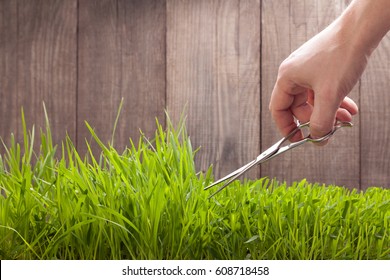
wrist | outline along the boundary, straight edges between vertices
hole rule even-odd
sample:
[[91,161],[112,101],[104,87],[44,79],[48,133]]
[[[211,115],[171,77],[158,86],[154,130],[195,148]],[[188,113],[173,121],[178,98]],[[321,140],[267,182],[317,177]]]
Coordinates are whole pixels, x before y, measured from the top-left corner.
[[339,24],[340,28],[340,36],[344,36],[344,40],[348,41],[347,43],[354,47],[358,51],[368,56],[372,53],[389,30],[390,28],[390,0],[356,0],[351,2],[350,6],[348,7],[336,22],[335,24]]

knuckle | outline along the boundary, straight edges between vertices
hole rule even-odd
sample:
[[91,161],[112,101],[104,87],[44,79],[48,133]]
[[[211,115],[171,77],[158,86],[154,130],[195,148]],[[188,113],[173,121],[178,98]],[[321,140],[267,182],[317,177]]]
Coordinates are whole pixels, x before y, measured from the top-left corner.
[[293,67],[294,66],[292,60],[288,58],[287,57],[280,65],[278,71],[278,75],[279,77],[286,76]]

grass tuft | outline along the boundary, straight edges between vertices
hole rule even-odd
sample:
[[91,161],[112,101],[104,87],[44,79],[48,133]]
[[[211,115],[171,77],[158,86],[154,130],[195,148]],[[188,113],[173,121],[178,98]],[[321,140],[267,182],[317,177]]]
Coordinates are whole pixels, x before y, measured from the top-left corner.
[[21,145],[11,136],[9,147],[4,145],[5,153],[0,159],[0,259],[280,259],[390,259],[390,190],[372,187],[363,192],[353,191],[340,187],[311,184],[303,180],[290,186],[265,178],[256,181],[234,182],[232,186],[211,199],[203,188],[213,180],[211,167],[205,172],[197,173],[194,162],[195,152],[186,131],[184,118],[175,129],[169,119],[165,129],[158,122],[154,138],[149,140],[143,135],[135,144],[131,139],[128,147],[121,153],[113,147],[114,137],[105,145],[87,122],[86,126],[102,152],[95,158],[88,143],[89,155],[80,155],[69,137],[58,147],[53,144],[48,118],[46,113],[46,129],[40,131],[40,149],[36,154],[33,150],[34,130],[28,131],[22,114],[24,138]]

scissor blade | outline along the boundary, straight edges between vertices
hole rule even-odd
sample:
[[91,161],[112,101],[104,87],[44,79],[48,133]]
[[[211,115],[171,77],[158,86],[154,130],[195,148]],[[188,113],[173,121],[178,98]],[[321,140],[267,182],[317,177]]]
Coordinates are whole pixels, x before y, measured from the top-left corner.
[[236,170],[232,172],[220,179],[216,181],[208,186],[203,189],[206,190],[214,186],[231,178],[239,174],[255,161],[257,160],[254,160],[250,162]]
[[255,159],[256,163],[260,164],[260,163],[264,162],[278,154],[279,149],[280,151],[280,146],[284,139],[281,140],[274,144],[269,148],[262,153]]
[[227,182],[215,192],[210,195],[209,198],[210,198],[222,191],[224,189],[240,176],[242,175],[254,166],[258,164],[259,162],[256,160],[255,160],[240,168],[241,171],[239,172],[235,172],[235,175],[229,177]]
[[309,139],[307,138],[305,138],[301,140],[296,142],[293,142],[285,146],[279,147],[275,153],[271,154],[266,157],[262,157],[260,154],[257,159],[258,161],[258,163],[262,163],[271,159],[289,150],[297,147],[309,141]]
[[246,172],[255,165],[262,162],[263,161],[267,160],[267,159],[278,151],[279,145],[281,141],[279,141],[261,154],[255,159],[245,165],[234,171],[222,178],[216,181],[203,189],[206,190],[222,182],[229,180],[229,181],[222,186],[216,193],[212,194],[212,196],[219,192],[226,187],[234,180]]

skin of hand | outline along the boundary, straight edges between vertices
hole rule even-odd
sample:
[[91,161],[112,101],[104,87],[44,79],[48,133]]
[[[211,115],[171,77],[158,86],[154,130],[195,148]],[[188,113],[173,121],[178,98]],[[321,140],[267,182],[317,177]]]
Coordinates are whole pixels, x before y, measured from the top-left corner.
[[[304,44],[283,61],[280,66],[276,83],[273,90],[269,107],[273,118],[282,134],[286,135],[296,127],[295,119],[304,122],[310,121],[310,135],[314,138],[321,137],[331,131],[336,120],[345,121],[351,121],[353,116],[358,112],[358,106],[347,96],[360,78],[367,64],[369,57],[389,28],[388,24],[378,20],[377,27],[374,19],[368,24],[370,17],[378,17],[382,12],[384,17],[390,21],[390,0],[380,0],[382,5],[388,5],[386,9],[378,5],[373,5],[368,9],[369,1],[363,0],[357,0],[352,2],[345,12],[329,26]],[[302,134],[297,133],[291,141],[296,141],[302,138]]]

